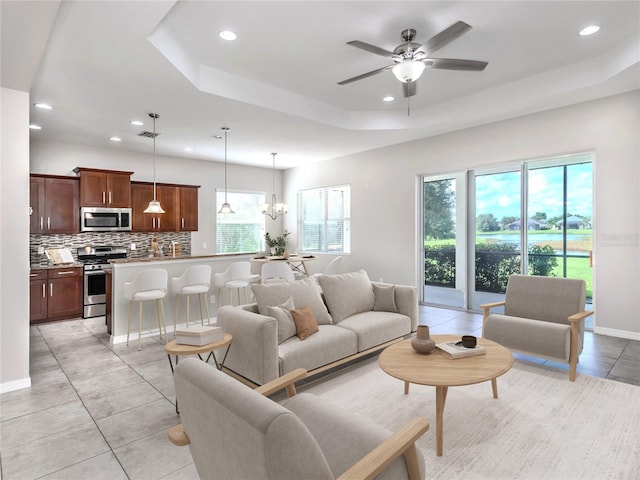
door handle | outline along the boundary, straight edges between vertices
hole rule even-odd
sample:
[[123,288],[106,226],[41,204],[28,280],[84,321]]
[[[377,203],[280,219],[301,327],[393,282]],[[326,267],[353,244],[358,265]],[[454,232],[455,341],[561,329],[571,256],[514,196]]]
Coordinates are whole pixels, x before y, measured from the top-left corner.
[[109,202],[107,203],[112,204],[112,193],[110,190],[109,195]]
[[45,298],[46,298],[46,286],[43,282],[42,287],[42,297]]
[[40,220],[40,230],[43,230],[44,228],[44,219],[41,215]]
[[50,297],[54,296],[53,295],[53,284],[51,281],[50,286]]
[[105,204],[106,202],[106,195],[104,191],[102,193],[102,203]]
[[50,230],[51,228],[51,222],[50,217],[47,217],[47,229]]
[[185,223],[184,221],[184,217],[182,217],[181,220],[181,228],[184,228]]
[[62,272],[57,272],[57,275],[71,275],[75,273],[74,271],[60,271]]

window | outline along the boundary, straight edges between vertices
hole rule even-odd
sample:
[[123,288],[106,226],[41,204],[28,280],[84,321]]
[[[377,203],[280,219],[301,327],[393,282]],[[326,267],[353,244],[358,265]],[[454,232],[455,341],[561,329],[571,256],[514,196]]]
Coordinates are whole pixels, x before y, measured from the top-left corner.
[[[265,202],[265,193],[238,192],[227,191],[227,199],[235,213],[231,214],[216,214],[216,253],[246,253],[263,251],[263,237],[265,226],[265,215],[260,212],[260,205]],[[225,200],[225,190],[216,190],[216,213]]]
[[350,185],[342,185],[302,191],[297,194],[298,228],[298,250],[302,252],[350,253]]

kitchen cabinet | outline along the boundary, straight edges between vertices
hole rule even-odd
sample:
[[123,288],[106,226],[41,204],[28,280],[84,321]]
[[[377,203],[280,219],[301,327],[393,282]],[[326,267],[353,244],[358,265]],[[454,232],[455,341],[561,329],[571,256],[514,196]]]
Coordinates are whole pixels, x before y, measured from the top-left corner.
[[47,274],[46,270],[40,270],[30,272],[30,323],[36,323],[47,320],[47,305],[48,301],[47,288]]
[[197,204],[198,186],[192,186],[163,184],[156,184],[156,197],[165,211],[165,214],[147,214],[143,213],[153,196],[153,184],[144,182],[131,182],[132,211],[132,232],[166,232],[189,231],[197,230]]
[[34,323],[80,317],[82,316],[83,294],[83,275],[81,266],[32,271],[30,279],[30,322]]
[[180,217],[179,231],[198,231],[198,187],[194,186],[179,186],[179,193]]
[[73,169],[80,177],[80,206],[87,207],[103,207],[126,208],[131,207],[131,182],[130,178],[133,172],[129,172],[95,169],[80,167]]
[[32,174],[30,178],[30,233],[35,234],[72,234],[79,233],[79,180],[73,177],[55,176]]

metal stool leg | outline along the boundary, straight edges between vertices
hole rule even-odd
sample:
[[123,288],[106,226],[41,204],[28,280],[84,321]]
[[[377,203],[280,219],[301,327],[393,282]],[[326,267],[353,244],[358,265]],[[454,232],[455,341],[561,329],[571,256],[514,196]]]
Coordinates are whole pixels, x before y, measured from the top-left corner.
[[165,315],[164,310],[163,299],[157,299],[159,306],[159,310],[161,314],[162,322],[162,326],[164,330],[164,343],[167,344],[167,339],[166,326]]

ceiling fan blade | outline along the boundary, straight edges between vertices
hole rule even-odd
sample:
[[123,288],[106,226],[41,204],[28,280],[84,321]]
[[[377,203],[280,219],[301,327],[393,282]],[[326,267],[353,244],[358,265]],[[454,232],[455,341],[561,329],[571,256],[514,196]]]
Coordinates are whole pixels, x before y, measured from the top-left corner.
[[347,44],[364,50],[375,54],[390,58],[392,58],[396,55],[393,52],[385,50],[384,49],[368,43],[356,40],[347,42]]
[[412,81],[414,82],[408,82],[402,83],[403,89],[403,94],[405,98],[408,97],[416,95],[417,81]]
[[423,60],[427,67],[428,68],[470,71],[483,71],[488,64],[488,62],[482,61],[459,59],[429,58]]
[[473,27],[464,22],[458,21],[449,27],[434,36],[426,42],[421,45],[417,50],[424,51],[428,56],[460,36]]
[[392,68],[396,64],[392,64],[360,75],[354,77],[338,82],[338,85],[343,85],[357,81],[377,74]]

